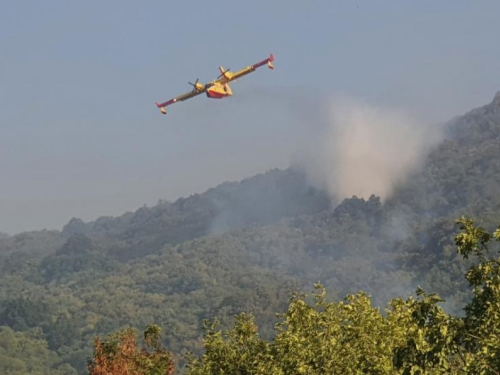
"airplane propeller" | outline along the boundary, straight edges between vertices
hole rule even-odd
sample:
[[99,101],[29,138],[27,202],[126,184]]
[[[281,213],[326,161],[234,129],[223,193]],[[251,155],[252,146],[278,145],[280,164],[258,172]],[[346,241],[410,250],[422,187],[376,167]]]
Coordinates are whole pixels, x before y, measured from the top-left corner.
[[193,91],[197,91],[197,85],[199,81],[199,78],[197,78],[195,82],[196,83],[189,82],[187,83],[193,86]]
[[220,74],[217,78],[218,79],[225,75],[225,74],[231,70],[230,68],[227,68],[224,72]]

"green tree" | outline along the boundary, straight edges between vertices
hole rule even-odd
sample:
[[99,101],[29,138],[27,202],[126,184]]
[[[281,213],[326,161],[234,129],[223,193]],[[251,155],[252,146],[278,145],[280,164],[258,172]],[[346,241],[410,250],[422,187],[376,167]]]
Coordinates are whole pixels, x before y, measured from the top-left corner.
[[427,295],[420,289],[417,300],[411,297],[406,300],[399,298],[392,301],[384,317],[378,309],[371,306],[371,298],[362,292],[347,296],[342,302],[327,302],[325,290],[320,285],[316,285],[320,291],[314,294],[314,304],[309,304],[305,295],[294,294],[287,310],[276,327],[276,337],[269,343],[259,337],[252,316],[247,314],[237,315],[234,327],[223,335],[215,323],[205,322],[206,331],[204,341],[205,353],[202,357],[190,356],[188,366],[190,375],[215,374],[357,374],[363,373],[378,374],[442,374],[457,373],[460,364],[455,363],[455,334],[461,325],[436,305],[441,299],[434,295]]
[[417,288],[416,297],[392,299],[385,314],[381,314],[378,308],[372,307],[370,297],[362,292],[347,296],[342,302],[326,302],[326,292],[320,284],[315,287],[320,291],[313,294],[314,304],[309,303],[307,295],[293,294],[288,308],[276,326],[276,336],[270,343],[259,337],[253,316],[246,314],[237,315],[234,327],[223,334],[216,322],[205,322],[204,353],[201,357],[190,356],[188,363],[189,375],[230,374],[358,374],[362,373],[379,374],[500,374],[500,257],[487,257],[489,243],[493,238],[500,242],[500,226],[491,236],[484,228],[476,227],[471,219],[462,218],[456,222],[461,225],[461,232],[455,240],[459,253],[466,259],[475,254],[479,263],[472,265],[465,276],[473,290],[473,300],[465,307],[465,317],[454,316],[445,312],[438,304],[444,301],[436,294],[426,294],[422,288]]
[[492,238],[500,242],[500,227],[491,235],[483,228],[474,226],[473,220],[462,217],[458,222],[461,226],[462,232],[455,238],[459,253],[466,259],[471,255],[475,255],[479,262],[471,266],[465,277],[473,289],[473,299],[465,308],[466,315],[464,319],[465,327],[462,339],[466,353],[466,368],[469,373],[482,374],[492,373],[500,375],[500,258],[497,250],[497,257],[487,257],[489,250],[489,244]]
[[53,352],[49,350],[40,330],[36,329],[24,332],[17,332],[8,327],[0,327],[0,374],[5,375],[23,375],[27,374],[40,375],[76,375],[77,371],[68,364],[63,364],[61,359]]

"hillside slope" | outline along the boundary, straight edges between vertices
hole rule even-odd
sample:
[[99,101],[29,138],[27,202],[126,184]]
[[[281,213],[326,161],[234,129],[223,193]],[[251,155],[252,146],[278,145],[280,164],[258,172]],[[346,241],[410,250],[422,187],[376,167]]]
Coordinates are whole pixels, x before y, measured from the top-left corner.
[[204,193],[128,213],[116,218],[102,217],[89,224],[75,218],[60,232],[36,232],[0,239],[0,324],[22,332],[40,328],[50,348],[65,361],[81,371],[89,354],[93,336],[105,334],[127,324],[140,327],[152,322],[167,328],[167,346],[180,357],[187,350],[199,350],[202,320],[216,315],[227,327],[235,313],[241,311],[254,312],[265,335],[270,334],[275,312],[283,311],[291,290],[309,289],[314,282],[321,281],[335,298],[362,289],[373,295],[376,304],[384,304],[387,299],[412,292],[418,283],[447,297],[449,309],[459,310],[468,297],[462,281],[465,265],[456,261],[453,239],[455,232],[454,219],[463,214],[482,219],[478,223],[485,226],[498,225],[500,218],[500,94],[492,102],[452,121],[447,126],[447,138],[428,156],[424,165],[383,204],[375,195],[367,199],[352,197],[331,208],[326,194],[309,186],[303,173],[294,169],[276,170],[236,183],[226,183]]

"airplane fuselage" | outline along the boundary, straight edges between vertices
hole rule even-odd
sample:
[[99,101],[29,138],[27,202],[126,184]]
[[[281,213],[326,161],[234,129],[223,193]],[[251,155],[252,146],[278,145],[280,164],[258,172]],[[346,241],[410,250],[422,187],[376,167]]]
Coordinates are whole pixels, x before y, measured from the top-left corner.
[[232,89],[230,87],[228,83],[216,82],[214,82],[214,84],[206,90],[206,94],[208,98],[217,99],[221,99],[233,95]]

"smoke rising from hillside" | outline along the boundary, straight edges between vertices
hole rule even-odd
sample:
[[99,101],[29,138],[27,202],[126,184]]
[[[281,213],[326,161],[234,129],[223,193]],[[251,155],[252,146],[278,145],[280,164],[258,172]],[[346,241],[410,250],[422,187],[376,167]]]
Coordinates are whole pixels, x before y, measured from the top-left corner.
[[340,200],[354,195],[366,198],[373,194],[385,199],[389,197],[397,185],[403,183],[408,177],[421,163],[430,150],[442,137],[438,126],[423,125],[403,111],[376,107],[355,100],[342,98],[333,100],[326,110],[327,121],[325,129],[316,138],[306,157],[306,171],[313,182],[328,190],[332,197]]

